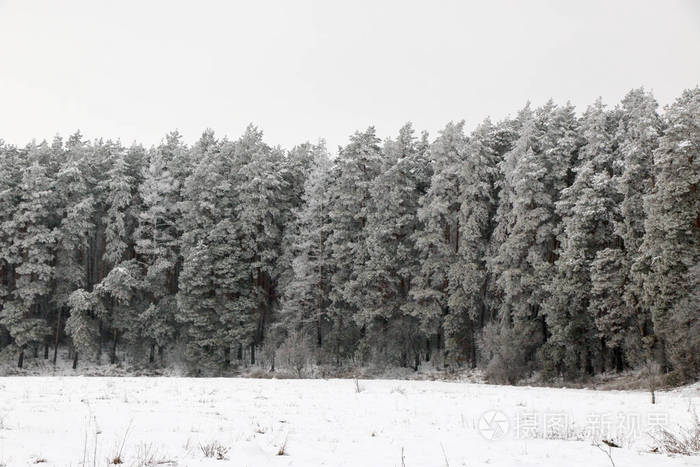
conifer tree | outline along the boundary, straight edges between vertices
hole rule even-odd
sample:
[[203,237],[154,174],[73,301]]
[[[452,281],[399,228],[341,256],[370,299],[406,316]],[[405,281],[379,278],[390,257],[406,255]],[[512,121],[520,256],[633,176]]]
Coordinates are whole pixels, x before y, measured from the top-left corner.
[[358,292],[361,286],[357,279],[357,272],[363,268],[367,260],[367,254],[363,239],[363,233],[371,207],[372,198],[370,191],[374,179],[379,175],[382,164],[382,154],[374,127],[370,127],[366,131],[353,134],[348,145],[341,149],[333,169],[329,205],[329,217],[331,233],[328,239],[332,265],[330,280],[331,286],[329,294],[329,318],[331,322],[330,343],[336,356],[352,357],[354,354],[359,335],[365,331],[357,328],[354,317],[358,309]]
[[88,292],[83,289],[77,289],[68,298],[66,304],[70,311],[70,314],[65,323],[66,333],[71,339],[72,343],[73,361],[73,369],[76,369],[80,358],[90,359],[97,354],[98,341],[99,335],[99,326],[96,317],[97,313],[101,310],[101,305],[97,297],[93,294]]
[[427,333],[420,329],[420,310],[410,295],[413,280],[420,273],[414,234],[422,229],[418,216],[419,199],[426,193],[430,180],[430,169],[426,136],[420,142],[414,135],[413,127],[410,123],[402,127],[396,141],[387,141],[384,148],[385,159],[394,163],[376,177],[371,185],[372,209],[368,217],[364,232],[368,260],[357,271],[357,279],[362,288],[360,306],[356,316],[357,324],[366,329],[374,350],[383,355],[383,359],[405,366],[411,365],[417,370]]
[[285,232],[285,252],[291,264],[291,277],[284,287],[279,324],[282,328],[282,334],[297,331],[312,337],[317,347],[323,347],[329,324],[327,314],[329,282],[328,266],[330,262],[327,240],[329,233],[328,211],[329,177],[331,162],[324,147],[316,149],[312,168],[304,184],[301,206],[295,212],[294,225]]
[[484,324],[487,314],[488,271],[486,262],[494,226],[495,215],[498,203],[498,165],[504,155],[498,141],[500,130],[487,119],[473,132],[466,146],[466,160],[458,167],[459,191],[459,210],[457,216],[457,221],[460,228],[455,262],[449,275],[448,310],[444,324],[447,349],[469,360],[472,366],[476,366],[477,360],[476,335]]
[[681,375],[683,381],[697,378],[700,374],[700,276],[700,196],[698,189],[700,178],[700,87],[685,91],[666,112],[666,130],[653,154],[652,178],[653,184],[651,192],[644,197],[645,235],[639,251],[642,258],[639,262],[648,266],[644,283],[644,301],[650,308],[655,333],[664,340],[671,364]]
[[237,203],[234,209],[235,222],[234,227],[238,241],[234,278],[237,277],[238,297],[231,303],[235,324],[233,338],[237,343],[251,346],[251,363],[255,363],[255,348],[263,343],[265,330],[271,317],[275,299],[277,277],[279,273],[276,262],[281,254],[280,249],[283,232],[283,223],[286,217],[284,210],[287,201],[285,193],[289,187],[281,172],[284,166],[283,152],[278,148],[272,148],[263,142],[261,131],[251,125],[233,147],[234,160],[239,164],[237,173],[236,186]]
[[572,185],[562,190],[560,199],[556,204],[556,210],[562,223],[558,238],[560,253],[555,263],[554,276],[549,285],[549,296],[545,304],[547,323],[552,334],[548,344],[548,369],[573,377],[584,371],[593,372],[593,364],[601,358],[594,321],[596,308],[604,307],[605,293],[601,288],[610,286],[616,283],[596,283],[595,292],[601,295],[591,299],[591,265],[598,252],[610,244],[613,232],[617,202],[612,176],[614,157],[613,136],[610,126],[611,118],[600,100],[586,110],[581,122],[581,133],[584,143],[579,152],[579,164],[574,170],[575,178]]
[[613,167],[613,178],[619,201],[619,214],[615,218],[614,238],[615,243],[600,251],[592,265],[592,278],[596,319],[598,328],[616,354],[616,367],[621,370],[624,360],[633,365],[637,364],[655,343],[648,304],[644,304],[642,290],[646,266],[640,253],[640,246],[644,236],[644,197],[651,192],[652,184],[651,169],[653,161],[653,153],[658,146],[658,138],[662,129],[662,123],[656,111],[657,104],[652,95],[641,89],[631,91],[625,96],[618,111],[617,126],[614,143],[618,152]]
[[26,164],[21,170],[21,181],[18,188],[19,198],[11,219],[5,223],[5,231],[9,236],[9,261],[13,266],[15,275],[13,287],[0,315],[0,321],[8,330],[18,351],[18,367],[22,369],[26,347],[33,346],[36,354],[38,345],[44,342],[50,333],[47,317],[49,310],[50,292],[55,273],[56,213],[55,198],[53,194],[55,182],[48,175],[46,166],[50,149],[44,141],[41,145],[31,145],[27,150]]
[[460,236],[459,215],[460,207],[461,174],[460,169],[466,158],[467,139],[464,133],[464,122],[447,124],[430,148],[433,172],[428,190],[420,200],[418,219],[424,227],[415,234],[417,247],[420,253],[421,268],[420,275],[416,278],[412,295],[422,307],[421,318],[423,329],[429,330],[428,335],[436,335],[436,348],[441,351],[444,347],[443,316],[449,313],[449,295],[450,287],[454,287],[456,278],[450,277],[459,252]]
[[217,305],[217,293],[228,293],[217,285],[213,241],[218,241],[217,247],[219,252],[225,252],[236,239],[229,219],[225,225],[218,225],[222,218],[232,219],[234,201],[232,186],[226,179],[228,158],[221,157],[221,143],[216,140],[212,131],[207,129],[193,148],[192,160],[198,162],[184,182],[182,208],[182,223],[183,233],[181,242],[182,270],[179,276],[177,299],[178,308],[177,319],[183,326],[183,333],[186,340],[185,357],[197,374],[214,372],[220,370],[232,343],[229,337],[230,330],[224,327],[221,319],[222,312]]
[[555,207],[559,194],[567,185],[570,170],[574,162],[578,148],[576,121],[571,105],[557,108],[551,101],[535,111],[533,116],[524,123],[519,139],[501,164],[504,175],[504,183],[510,188],[501,192],[504,206],[509,205],[510,209],[499,221],[507,235],[493,260],[496,281],[501,299],[499,314],[504,326],[513,328],[522,350],[517,356],[525,361],[516,362],[502,362],[505,366],[513,365],[524,371],[524,363],[535,360],[536,353],[549,336],[542,305],[548,294],[546,286],[553,273],[553,266],[557,253],[556,237],[559,229],[559,219]]

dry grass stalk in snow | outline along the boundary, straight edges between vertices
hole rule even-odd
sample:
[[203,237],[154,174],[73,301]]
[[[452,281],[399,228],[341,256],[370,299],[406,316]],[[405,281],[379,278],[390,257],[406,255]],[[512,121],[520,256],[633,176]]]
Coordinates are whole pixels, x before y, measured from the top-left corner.
[[653,451],[659,451],[671,455],[677,455],[696,456],[700,455],[700,421],[696,412],[693,410],[693,420],[691,426],[687,428],[681,427],[675,433],[666,428],[660,428],[655,432],[649,435],[653,438],[657,445]]
[[229,458],[227,456],[229,449],[221,444],[221,443],[215,440],[205,444],[200,444],[200,448],[205,457],[210,458],[214,458],[218,460],[226,460]]

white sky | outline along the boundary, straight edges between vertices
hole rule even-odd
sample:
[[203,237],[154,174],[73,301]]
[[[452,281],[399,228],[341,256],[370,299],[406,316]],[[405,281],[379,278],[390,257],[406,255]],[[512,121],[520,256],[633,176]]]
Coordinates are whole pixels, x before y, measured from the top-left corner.
[[489,115],[496,120],[515,112],[529,99],[537,106],[550,97],[559,102],[570,100],[582,110],[598,96],[614,105],[629,89],[642,85],[653,90],[661,104],[668,104],[684,90],[700,83],[700,0],[618,0],[342,1],[207,1],[0,0],[0,138],[20,146],[31,140],[71,135],[78,127],[87,138],[119,138],[125,143],[157,144],[169,130],[179,129],[190,144],[209,126],[220,136],[238,137],[250,121],[262,128],[269,143],[290,148],[295,144],[324,137],[333,151],[353,132],[374,124],[380,136],[393,136],[406,120],[434,134],[450,120],[465,119],[470,128]]

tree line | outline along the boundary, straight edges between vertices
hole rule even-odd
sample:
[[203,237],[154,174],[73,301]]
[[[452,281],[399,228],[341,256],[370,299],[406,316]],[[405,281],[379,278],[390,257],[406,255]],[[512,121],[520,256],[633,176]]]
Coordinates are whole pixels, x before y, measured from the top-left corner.
[[244,361],[273,363],[280,349],[304,349],[319,364],[334,366],[377,363],[416,368],[427,362],[437,367],[483,367],[494,380],[512,383],[537,371],[546,377],[576,378],[606,371],[634,368],[652,360],[685,381],[700,374],[700,88],[687,90],[661,113],[651,92],[635,88],[613,109],[598,100],[578,116],[572,104],[525,107],[514,117],[495,123],[486,119],[467,135],[464,122],[450,123],[433,139],[406,124],[395,138],[379,140],[373,127],[354,133],[333,158],[322,143],[303,143],[288,151],[264,143],[262,132],[250,125],[239,139],[218,138],[209,129],[190,147],[176,131],[152,148],[106,140],[86,141],[80,133],[19,148],[0,141],[0,358],[23,366],[26,358],[57,360],[60,349],[67,349],[74,368],[82,362],[117,363],[124,360],[165,367],[184,361],[192,374],[222,374]]

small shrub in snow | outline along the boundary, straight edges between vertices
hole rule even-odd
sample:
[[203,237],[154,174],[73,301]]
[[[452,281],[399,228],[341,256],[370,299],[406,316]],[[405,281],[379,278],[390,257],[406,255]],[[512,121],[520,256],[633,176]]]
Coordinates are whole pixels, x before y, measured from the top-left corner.
[[700,421],[696,413],[693,411],[693,421],[691,426],[687,428],[680,427],[677,432],[673,432],[665,428],[660,428],[654,433],[649,434],[656,443],[653,452],[662,452],[671,455],[687,455],[689,456],[700,455]]
[[218,460],[226,460],[229,458],[227,456],[229,449],[217,441],[213,441],[206,444],[200,444],[200,448],[205,457],[210,458],[214,458]]
[[290,333],[281,346],[278,351],[280,362],[295,372],[296,376],[300,378],[303,374],[306,367],[309,363],[312,357],[312,350],[307,338],[303,333],[296,331]]
[[278,450],[277,455],[279,456],[283,456],[287,455],[286,449],[288,438],[286,436],[282,444]]
[[171,460],[159,454],[157,449],[151,443],[140,443],[136,450],[136,459],[134,463],[128,465],[134,465],[134,467],[146,467],[168,465],[178,465],[175,461]]
[[521,333],[511,328],[492,323],[484,327],[479,339],[482,355],[487,363],[486,372],[486,377],[489,382],[500,384],[515,384],[529,373],[529,368],[526,359],[528,345]]
[[117,452],[111,459],[110,464],[118,465],[123,463],[123,457],[122,455],[130,429],[131,429],[132,422],[130,421],[126,429],[120,446]]

